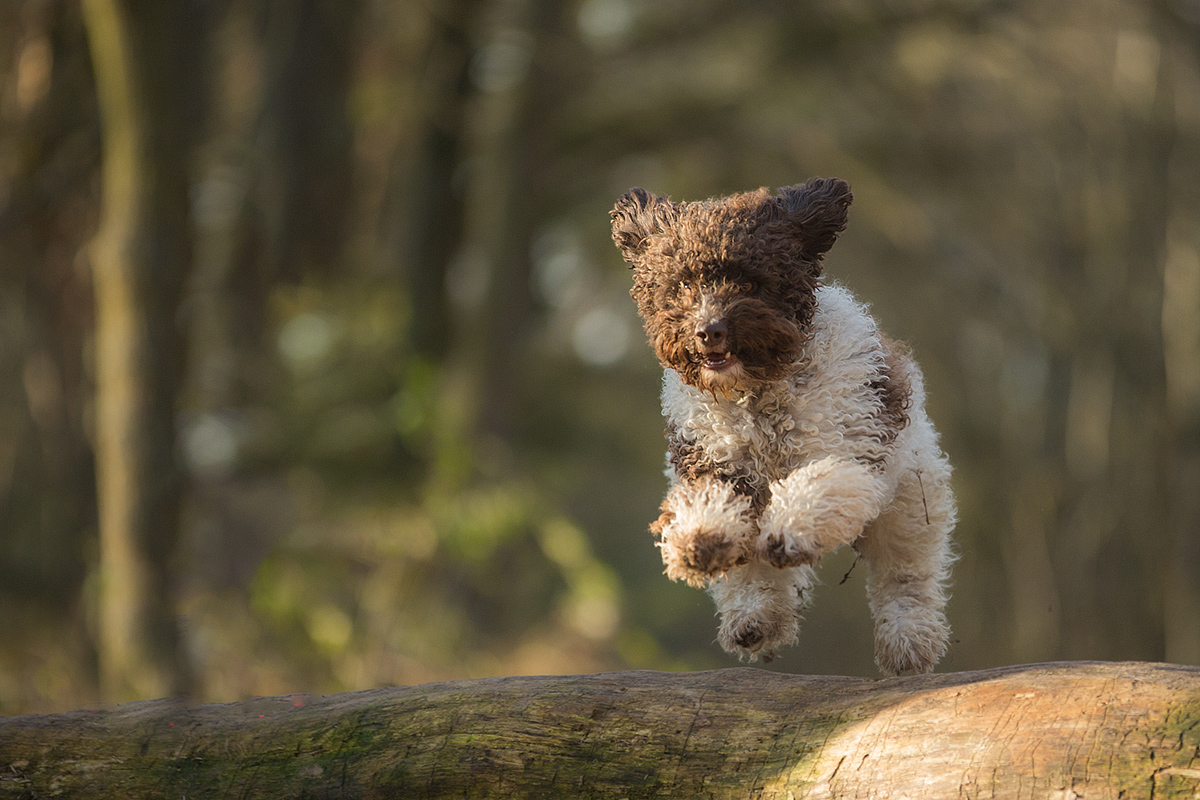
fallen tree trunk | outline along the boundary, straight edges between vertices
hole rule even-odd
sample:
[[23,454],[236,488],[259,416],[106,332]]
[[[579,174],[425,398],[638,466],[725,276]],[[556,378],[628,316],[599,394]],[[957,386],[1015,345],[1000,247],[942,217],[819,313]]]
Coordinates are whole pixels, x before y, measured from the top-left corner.
[[879,680],[781,675],[746,668],[687,674],[628,672],[584,676],[499,678],[331,695],[281,697],[187,707],[172,701],[134,702],[108,710],[0,719],[0,797],[474,798],[537,797],[807,798],[842,797],[1137,798],[1193,797],[1200,786],[1200,668],[1140,663],[1055,663],[972,672]]

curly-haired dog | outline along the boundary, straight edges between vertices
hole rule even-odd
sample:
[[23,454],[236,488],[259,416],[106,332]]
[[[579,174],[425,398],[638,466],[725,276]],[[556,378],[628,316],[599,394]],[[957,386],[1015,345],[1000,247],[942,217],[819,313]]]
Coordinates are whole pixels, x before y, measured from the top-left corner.
[[665,369],[662,403],[668,426],[670,489],[653,526],[669,577],[709,590],[720,612],[719,642],[728,652],[771,658],[779,647],[796,641],[800,615],[815,580],[811,566],[839,546],[851,544],[867,563],[867,590],[875,627],[876,664],[886,673],[929,672],[946,651],[949,631],[944,613],[955,511],[948,464],[924,407],[923,377],[905,348],[882,334],[865,308],[841,287],[821,282],[822,260],[845,226],[852,193],[843,180],[819,179],[772,194],[765,189],[710,201],[679,203],[634,188],[618,201],[612,213],[613,238],[634,273],[632,292],[653,347]]

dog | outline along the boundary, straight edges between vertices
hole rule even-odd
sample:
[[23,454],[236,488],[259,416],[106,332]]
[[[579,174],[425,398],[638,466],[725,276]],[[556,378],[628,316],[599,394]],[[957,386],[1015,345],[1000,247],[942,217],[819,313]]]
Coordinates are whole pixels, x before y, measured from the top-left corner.
[[945,613],[956,511],[950,466],[926,411],[923,376],[906,347],[882,334],[865,306],[839,285],[822,281],[823,258],[846,227],[852,192],[840,179],[816,179],[772,193],[765,189],[704,201],[678,203],[636,187],[619,199],[611,213],[613,239],[632,271],[632,292],[651,345],[664,368],[662,408],[667,423],[669,491],[652,526],[668,577],[709,591],[720,614],[718,641],[729,654],[771,660],[784,645],[794,644],[822,555],[850,544],[867,565],[866,585],[874,629],[876,663],[884,674],[929,673],[946,652],[950,633]]

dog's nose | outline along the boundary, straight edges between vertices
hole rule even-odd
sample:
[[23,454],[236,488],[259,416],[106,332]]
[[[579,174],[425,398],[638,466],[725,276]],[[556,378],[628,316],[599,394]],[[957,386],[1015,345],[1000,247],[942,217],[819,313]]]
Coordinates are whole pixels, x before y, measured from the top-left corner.
[[723,344],[728,334],[728,328],[724,322],[720,320],[703,324],[698,326],[695,334],[700,343],[708,347],[717,347]]

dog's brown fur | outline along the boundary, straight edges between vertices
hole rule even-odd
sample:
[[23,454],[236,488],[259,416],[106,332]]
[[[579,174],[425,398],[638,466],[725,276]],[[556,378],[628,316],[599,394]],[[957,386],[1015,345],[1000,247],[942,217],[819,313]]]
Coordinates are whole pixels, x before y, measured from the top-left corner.
[[730,323],[729,348],[736,352],[748,383],[775,381],[790,370],[804,340],[815,306],[814,292],[820,278],[822,258],[845,226],[852,195],[846,182],[832,178],[782,190],[774,196],[764,188],[719,201],[678,204],[634,188],[613,211],[613,237],[635,273],[632,295],[645,322],[650,341],[662,363],[680,373],[684,380],[696,387],[719,390],[726,387],[707,379],[696,337],[696,321],[702,280],[708,297],[716,303],[718,314]]

